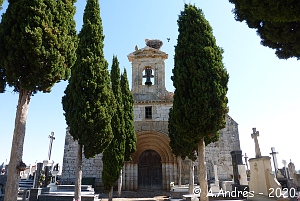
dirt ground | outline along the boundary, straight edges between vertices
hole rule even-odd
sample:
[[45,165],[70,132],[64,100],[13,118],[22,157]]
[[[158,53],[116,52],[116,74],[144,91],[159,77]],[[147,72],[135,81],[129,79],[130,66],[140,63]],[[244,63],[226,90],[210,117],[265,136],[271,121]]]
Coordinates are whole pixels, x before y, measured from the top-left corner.
[[[141,190],[137,191],[123,191],[120,198],[119,199],[116,193],[114,193],[113,200],[114,201],[156,201],[167,201],[169,198],[170,193],[169,191],[149,190]],[[103,194],[98,197],[100,198],[102,197],[101,201],[108,201],[108,196],[107,194]]]

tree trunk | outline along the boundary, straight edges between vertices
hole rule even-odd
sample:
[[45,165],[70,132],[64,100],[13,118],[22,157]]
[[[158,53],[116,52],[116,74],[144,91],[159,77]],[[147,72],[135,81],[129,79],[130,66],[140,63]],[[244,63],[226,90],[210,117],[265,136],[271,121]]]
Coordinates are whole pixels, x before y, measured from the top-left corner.
[[207,196],[208,189],[207,176],[206,166],[205,159],[205,142],[203,138],[199,143],[198,146],[198,167],[199,173],[198,178],[200,185],[201,192],[200,195],[200,200],[203,201],[208,201],[209,199]]
[[75,191],[74,196],[76,201],[81,201],[81,188],[82,172],[82,145],[78,144],[77,156],[76,165],[77,165],[76,174]]
[[108,195],[109,197],[108,196],[108,201],[112,201],[113,197],[113,185],[110,190]]
[[181,156],[176,157],[178,158],[178,185],[180,188],[181,184],[182,170],[182,160]]
[[192,160],[190,160],[190,166],[189,170],[190,168],[189,177],[189,194],[193,194],[194,192],[194,161]]
[[20,176],[20,172],[17,168],[22,160],[24,139],[25,137],[26,122],[28,111],[29,104],[30,100],[31,92],[26,90],[20,89],[19,93],[19,97],[16,114],[15,121],[15,125],[12,143],[10,159],[8,169],[8,174],[6,186],[5,191],[5,196],[4,201],[12,201],[17,200],[18,192],[19,180]]
[[120,171],[120,175],[118,181],[118,197],[121,197],[122,185],[122,168]]

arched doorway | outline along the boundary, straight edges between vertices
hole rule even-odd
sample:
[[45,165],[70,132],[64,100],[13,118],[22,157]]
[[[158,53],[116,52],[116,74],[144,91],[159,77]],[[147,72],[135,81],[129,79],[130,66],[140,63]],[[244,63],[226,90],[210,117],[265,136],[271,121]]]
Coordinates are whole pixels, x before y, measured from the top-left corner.
[[140,155],[138,163],[138,185],[140,189],[146,188],[149,189],[161,189],[162,187],[162,167],[161,158],[159,154],[156,151],[152,150],[146,150]]

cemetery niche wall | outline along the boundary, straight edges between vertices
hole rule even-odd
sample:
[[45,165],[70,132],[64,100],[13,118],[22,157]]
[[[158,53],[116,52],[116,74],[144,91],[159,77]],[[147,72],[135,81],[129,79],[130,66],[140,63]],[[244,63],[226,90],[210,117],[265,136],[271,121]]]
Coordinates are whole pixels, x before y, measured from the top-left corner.
[[[160,50],[163,43],[159,40],[146,40],[146,46],[140,49],[136,46],[134,51],[127,56],[132,65],[132,87],[131,91],[134,97],[134,124],[137,137],[137,150],[132,156],[132,161],[126,161],[122,171],[123,183],[123,190],[152,189],[162,189],[169,190],[171,181],[178,185],[178,165],[176,157],[173,155],[169,145],[168,128],[168,118],[169,110],[172,106],[173,97],[173,93],[166,90],[165,83],[165,60],[168,59],[168,54]],[[218,181],[231,180],[232,170],[232,161],[230,153],[232,151],[240,150],[240,145],[238,128],[238,124],[228,115],[226,117],[226,127],[220,131],[220,141],[209,144],[206,148],[206,160],[208,180],[215,180],[214,167],[218,171]],[[64,155],[61,182],[63,184],[75,184],[75,165],[77,144],[67,130],[65,140]],[[92,184],[98,191],[102,186],[101,178],[103,165],[101,153],[94,158],[90,159],[83,158],[83,184]],[[187,160],[182,163],[182,184],[188,183],[189,179],[189,161]],[[195,183],[197,183],[197,170],[195,167]]]

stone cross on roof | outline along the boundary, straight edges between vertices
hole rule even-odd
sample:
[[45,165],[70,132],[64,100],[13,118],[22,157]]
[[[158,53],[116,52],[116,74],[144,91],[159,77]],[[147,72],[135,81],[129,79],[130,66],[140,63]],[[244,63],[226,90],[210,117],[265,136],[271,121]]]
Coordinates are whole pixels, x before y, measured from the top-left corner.
[[261,154],[259,146],[257,137],[259,136],[259,131],[256,131],[256,128],[252,128],[253,132],[251,135],[252,139],[254,139],[255,147],[256,158],[262,157],[261,156]]

